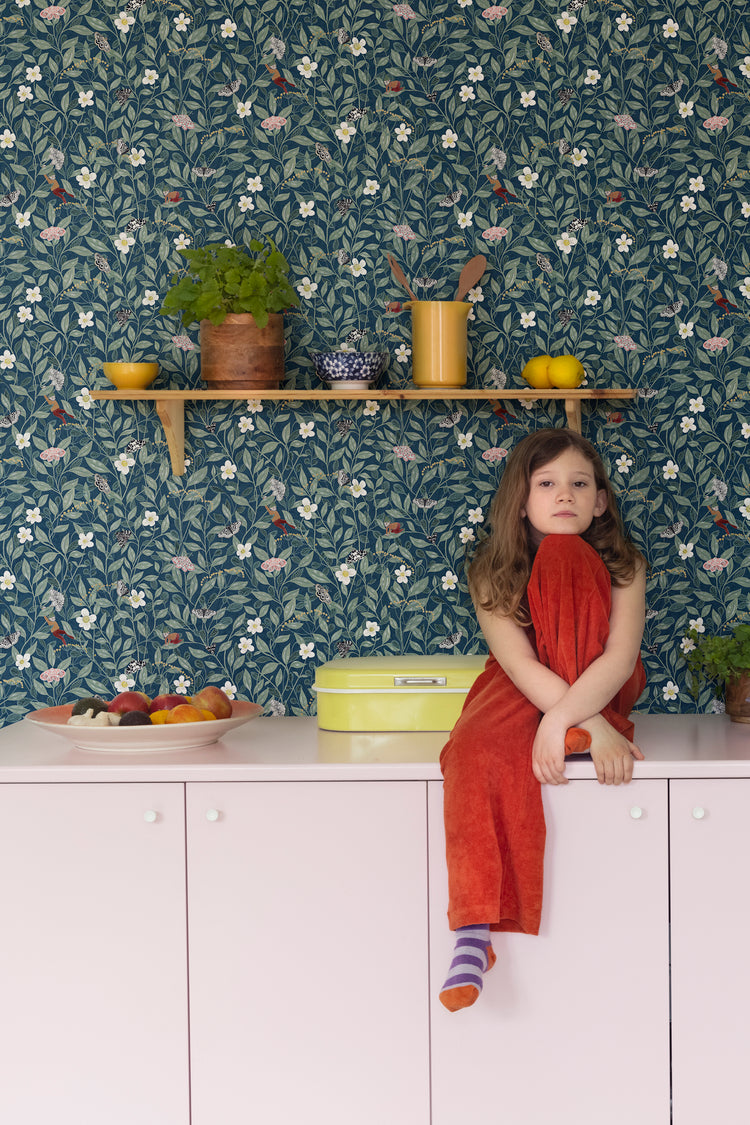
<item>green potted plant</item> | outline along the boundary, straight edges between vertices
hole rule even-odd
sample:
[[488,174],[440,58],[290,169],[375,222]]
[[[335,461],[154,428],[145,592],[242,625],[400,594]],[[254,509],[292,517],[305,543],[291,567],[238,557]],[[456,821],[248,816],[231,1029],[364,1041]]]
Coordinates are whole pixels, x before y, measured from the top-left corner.
[[718,635],[700,634],[694,629],[689,630],[688,635],[694,644],[693,648],[684,654],[689,669],[692,674],[692,693],[695,699],[703,682],[714,682],[717,697],[724,693],[726,710],[733,722],[750,723],[750,624],[740,624],[730,633]]
[[251,240],[247,248],[217,244],[179,250],[188,262],[188,275],[175,276],[159,312],[163,315],[180,314],[183,326],[200,321],[201,378],[217,388],[248,389],[278,387],[284,372],[283,309],[299,304],[299,297],[287,278],[289,264],[270,238]]

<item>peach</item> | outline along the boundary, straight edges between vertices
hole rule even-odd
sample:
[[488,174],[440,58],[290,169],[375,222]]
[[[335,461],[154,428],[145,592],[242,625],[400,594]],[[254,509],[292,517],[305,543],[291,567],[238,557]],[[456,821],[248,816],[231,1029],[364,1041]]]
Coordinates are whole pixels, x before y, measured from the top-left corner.
[[132,711],[139,711],[149,714],[149,699],[140,692],[126,691],[119,694],[107,704],[107,710],[113,713],[122,714]]
[[232,704],[227,695],[220,688],[209,686],[192,695],[192,704],[200,710],[208,710],[218,719],[229,718],[232,714]]
[[168,724],[188,722],[205,721],[204,717],[200,710],[192,705],[183,703],[169,710],[166,717],[165,722]]

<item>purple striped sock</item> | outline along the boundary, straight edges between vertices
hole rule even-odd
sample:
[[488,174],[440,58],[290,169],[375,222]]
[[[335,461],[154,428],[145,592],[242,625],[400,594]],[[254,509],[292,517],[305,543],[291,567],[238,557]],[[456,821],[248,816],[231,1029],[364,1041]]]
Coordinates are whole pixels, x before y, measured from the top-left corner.
[[448,976],[441,991],[468,985],[476,987],[479,993],[482,989],[482,978],[488,967],[488,949],[490,945],[490,924],[478,924],[456,928],[457,939]]

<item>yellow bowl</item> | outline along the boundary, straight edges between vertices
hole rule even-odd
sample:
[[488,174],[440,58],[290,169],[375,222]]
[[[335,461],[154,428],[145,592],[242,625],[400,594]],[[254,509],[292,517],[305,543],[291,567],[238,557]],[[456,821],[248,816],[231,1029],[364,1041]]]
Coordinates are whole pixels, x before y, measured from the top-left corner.
[[102,364],[102,368],[107,378],[119,389],[145,389],[153,382],[159,371],[159,362],[108,362]]

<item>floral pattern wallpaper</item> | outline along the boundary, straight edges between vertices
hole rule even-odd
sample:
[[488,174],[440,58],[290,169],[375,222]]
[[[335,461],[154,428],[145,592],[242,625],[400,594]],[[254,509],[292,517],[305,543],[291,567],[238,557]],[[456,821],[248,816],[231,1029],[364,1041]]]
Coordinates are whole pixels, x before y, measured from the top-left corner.
[[390,352],[383,385],[407,386],[412,368],[410,317],[384,256],[394,254],[421,298],[450,299],[467,258],[485,252],[488,271],[471,293],[469,385],[514,389],[526,359],[541,352],[578,355],[592,388],[636,387],[637,398],[584,403],[584,432],[604,452],[630,532],[651,561],[644,653],[649,679],[641,710],[709,710],[718,705],[707,688],[693,701],[683,659],[689,627],[719,632],[748,617],[750,282],[750,30],[745,2],[528,2],[344,0],[203,0],[199,3],[2,0],[0,83],[0,512],[0,660],[2,721],[92,692],[190,690],[211,682],[264,704],[269,714],[312,714],[314,667],[338,655],[483,651],[464,581],[464,556],[480,536],[507,452],[526,432],[565,421],[559,402],[195,402],[186,409],[187,474],[173,477],[163,432],[151,405],[94,401],[104,359],[159,359],[159,386],[201,388],[198,330],[157,311],[185,247],[269,235],[285,253],[301,302],[286,315],[286,384],[318,387],[310,352],[341,346]]

